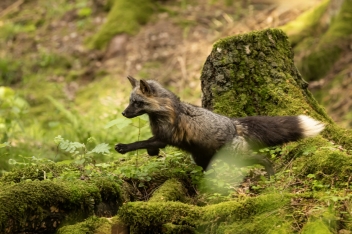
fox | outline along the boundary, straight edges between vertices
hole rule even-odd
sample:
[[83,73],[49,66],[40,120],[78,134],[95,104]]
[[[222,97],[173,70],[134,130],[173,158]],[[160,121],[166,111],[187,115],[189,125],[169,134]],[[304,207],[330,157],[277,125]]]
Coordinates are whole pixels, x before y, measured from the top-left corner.
[[288,116],[252,116],[236,118],[232,118],[218,114],[207,109],[181,101],[177,95],[165,88],[155,80],[137,80],[131,76],[127,76],[132,88],[128,105],[121,115],[127,118],[133,118],[145,114],[149,115],[149,122],[152,135],[149,139],[127,144],[119,143],[115,145],[115,150],[121,154],[145,148],[150,156],[155,156],[159,155],[159,151],[169,145],[190,153],[193,161],[205,171],[206,170],[216,154],[224,149],[231,157],[238,158],[242,162],[241,167],[257,164],[261,165],[265,168],[266,172],[269,177],[275,174],[271,160],[264,155],[258,153],[255,151],[261,148],[280,145],[308,137],[314,137],[324,130],[325,124],[306,115]]

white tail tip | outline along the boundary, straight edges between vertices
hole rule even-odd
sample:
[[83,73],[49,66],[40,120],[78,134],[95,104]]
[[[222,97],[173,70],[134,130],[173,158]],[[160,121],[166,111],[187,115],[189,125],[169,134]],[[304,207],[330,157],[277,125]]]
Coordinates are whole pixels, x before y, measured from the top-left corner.
[[303,136],[306,137],[312,137],[317,135],[325,128],[325,124],[310,117],[305,115],[300,115],[298,116],[299,120],[299,125],[302,130],[303,130]]

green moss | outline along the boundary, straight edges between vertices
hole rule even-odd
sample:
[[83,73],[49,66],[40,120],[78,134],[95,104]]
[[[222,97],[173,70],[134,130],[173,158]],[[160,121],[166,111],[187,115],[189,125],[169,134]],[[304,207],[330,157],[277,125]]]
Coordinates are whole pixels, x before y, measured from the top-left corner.
[[103,25],[99,31],[89,42],[89,46],[93,48],[100,49],[104,48],[115,35],[122,33],[135,34],[139,28],[141,24],[145,24],[149,19],[153,12],[153,1],[149,0],[138,0],[134,1],[124,0],[113,0],[113,5],[111,9],[107,18],[107,22]]
[[305,234],[318,233],[325,234],[336,233],[337,231],[337,225],[336,227],[337,222],[336,217],[334,213],[331,209],[321,208],[323,207],[317,207],[315,214],[311,215],[311,216],[308,222],[303,226],[301,234]]
[[235,226],[240,225],[244,223],[251,223],[250,219],[259,215],[267,212],[271,212],[275,213],[289,203],[290,197],[286,195],[276,194],[264,194],[254,198],[248,198],[243,201],[234,201],[224,202],[214,205],[208,206],[203,208],[202,219],[198,223],[198,229],[201,230],[201,233],[213,233],[220,228],[224,230],[228,229],[227,225],[231,225]]
[[5,173],[1,178],[0,176],[0,181],[5,182],[12,182],[17,183],[21,181],[28,180],[40,180],[57,178],[60,174],[66,170],[79,170],[73,165],[59,165],[55,163],[47,163],[45,164],[41,164],[23,167],[24,168],[14,168],[11,172]]
[[295,148],[290,152],[293,155],[297,155],[300,157],[295,160],[294,164],[297,168],[300,174],[304,176],[310,174],[320,174],[324,176],[324,177],[339,178],[343,181],[348,177],[352,168],[352,165],[350,161],[350,156],[347,152],[343,151],[337,146],[333,144],[327,140],[321,137],[314,138],[304,140]]
[[246,234],[269,233],[293,233],[292,228],[292,220],[289,221],[284,210],[280,209],[279,210],[267,212],[249,218],[241,221],[230,223],[232,222],[225,222],[220,224],[215,233],[231,233]]
[[181,182],[174,178],[173,178],[164,182],[164,184],[162,185],[154,192],[152,198],[148,201],[151,202],[174,201],[185,201],[186,192]]
[[307,37],[311,37],[313,35],[317,35],[321,30],[319,26],[320,20],[324,13],[325,13],[330,2],[330,0],[324,0],[317,6],[305,12],[294,20],[285,25],[280,27],[289,37],[290,43],[294,46]]
[[148,231],[155,233],[160,233],[162,229],[163,224],[170,223],[177,225],[186,225],[191,227],[195,227],[196,223],[200,218],[200,208],[195,206],[189,205],[179,202],[130,202],[122,206],[119,212],[121,219],[126,225],[131,226],[132,233],[144,233]]
[[345,149],[350,150],[352,150],[352,130],[350,129],[345,129],[340,127],[335,124],[329,124],[331,125],[327,125],[325,130],[324,130],[323,134],[326,138],[331,139],[338,145],[342,145]]
[[[6,190],[0,191],[0,233],[6,229],[12,232],[22,231],[30,222],[34,230],[54,231],[60,223],[64,221],[69,223],[81,220],[93,214],[97,206],[103,199],[106,195],[102,196],[102,193],[112,187],[109,183],[98,183],[98,187],[95,183],[88,183],[83,181],[67,182],[54,182],[46,180],[42,181],[26,181],[11,185],[7,185]],[[112,198],[116,203],[118,189],[114,188],[117,190],[112,191]]]
[[302,229],[302,234],[309,234],[313,233],[326,234],[330,234],[333,232],[330,232],[328,227],[322,222],[324,221],[318,220],[314,220],[316,221],[311,221],[307,223],[304,227],[303,231]]
[[[267,212],[279,212],[279,210],[290,203],[290,196],[277,194],[269,194],[253,198],[249,198],[242,201],[232,201],[204,207],[199,207],[178,202],[133,202],[125,204],[119,211],[122,221],[133,229],[135,233],[147,232],[147,231],[155,233],[161,232],[165,225],[170,226],[170,222],[174,225],[180,225],[174,227],[175,229],[184,228],[192,232],[194,228],[201,233],[213,233],[221,227],[226,228],[222,225],[226,225],[245,220],[257,214],[263,214]],[[275,224],[283,222],[282,220],[273,222]],[[264,215],[259,217],[266,217]]]
[[162,226],[162,233],[165,234],[180,234],[178,233],[187,234],[191,234],[196,233],[195,228],[187,225],[176,225],[171,223],[167,223]]
[[97,228],[100,234],[101,233],[111,233],[111,229],[109,221],[105,218],[99,218],[95,216],[93,216],[88,218],[84,221],[73,225],[68,225],[61,228],[55,233],[60,234],[92,234],[97,233]]

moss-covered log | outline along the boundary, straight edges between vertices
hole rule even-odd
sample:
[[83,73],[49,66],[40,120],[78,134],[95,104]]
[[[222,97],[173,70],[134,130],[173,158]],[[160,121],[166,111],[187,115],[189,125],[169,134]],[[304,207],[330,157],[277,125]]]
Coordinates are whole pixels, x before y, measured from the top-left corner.
[[[202,207],[176,202],[138,202],[128,203],[123,206],[119,212],[122,220],[131,227],[132,233],[164,233],[167,226],[178,227],[183,227],[183,230],[188,230],[184,233],[218,233],[222,233],[226,230],[234,230],[235,225],[242,226],[244,221],[248,222],[250,217],[254,215],[265,214],[263,217],[270,213],[278,215],[280,213],[278,210],[282,209],[289,204],[290,196],[277,194],[270,194],[255,198],[249,198],[242,201],[238,201],[224,202],[219,204]],[[283,219],[276,218],[268,223],[269,219],[263,219],[256,224],[252,224],[251,228],[257,231],[263,231],[265,225],[265,230],[270,230],[276,227],[278,223],[282,223]],[[237,233],[246,233],[247,225],[246,229],[242,227],[243,232]]]
[[185,201],[186,199],[186,192],[181,182],[174,178],[166,181],[154,192],[152,197],[149,200],[149,202],[174,201]]
[[0,233],[17,233],[21,232],[39,233],[43,232],[52,233],[63,223],[77,222],[95,214],[110,216],[116,214],[118,208],[122,203],[122,198],[120,194],[120,188],[116,183],[103,179],[90,182],[81,181],[65,182],[55,182],[47,180],[39,181],[25,181],[14,184],[5,184],[0,191]]

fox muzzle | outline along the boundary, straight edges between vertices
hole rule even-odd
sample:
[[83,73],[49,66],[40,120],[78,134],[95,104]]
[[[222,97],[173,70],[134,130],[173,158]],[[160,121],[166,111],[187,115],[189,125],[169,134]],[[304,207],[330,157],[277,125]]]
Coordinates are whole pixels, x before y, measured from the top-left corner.
[[136,117],[145,113],[142,109],[137,109],[130,106],[128,106],[122,113],[123,116],[127,118],[132,118]]

